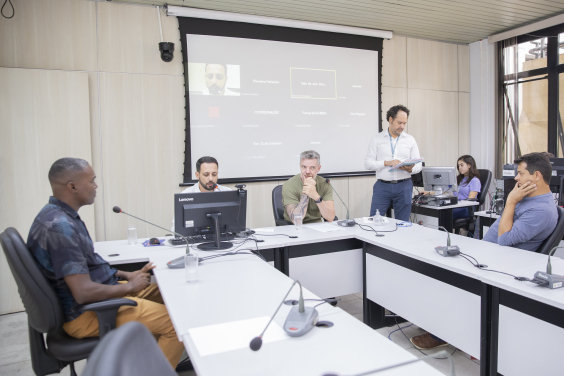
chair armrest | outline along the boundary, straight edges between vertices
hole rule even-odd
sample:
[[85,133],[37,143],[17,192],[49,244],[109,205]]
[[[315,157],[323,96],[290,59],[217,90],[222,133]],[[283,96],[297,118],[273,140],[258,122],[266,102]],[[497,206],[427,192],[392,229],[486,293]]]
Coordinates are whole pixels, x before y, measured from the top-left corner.
[[116,328],[116,319],[119,308],[123,306],[137,306],[137,302],[133,300],[125,298],[113,298],[97,302],[85,304],[78,307],[77,308],[84,311],[94,311],[97,317],[99,324],[99,335],[100,339],[110,331]]
[[465,201],[474,201],[475,202],[479,200],[476,198],[469,198]]

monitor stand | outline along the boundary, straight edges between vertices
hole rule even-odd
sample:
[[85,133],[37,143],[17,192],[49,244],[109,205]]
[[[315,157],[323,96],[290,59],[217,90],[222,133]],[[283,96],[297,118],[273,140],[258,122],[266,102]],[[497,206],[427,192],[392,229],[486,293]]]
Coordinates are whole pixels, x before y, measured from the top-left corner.
[[201,250],[209,251],[214,250],[223,250],[230,249],[234,245],[230,242],[220,242],[221,235],[219,223],[219,219],[222,213],[211,213],[206,215],[207,217],[212,219],[214,223],[215,237],[214,242],[203,243],[198,245],[197,248]]

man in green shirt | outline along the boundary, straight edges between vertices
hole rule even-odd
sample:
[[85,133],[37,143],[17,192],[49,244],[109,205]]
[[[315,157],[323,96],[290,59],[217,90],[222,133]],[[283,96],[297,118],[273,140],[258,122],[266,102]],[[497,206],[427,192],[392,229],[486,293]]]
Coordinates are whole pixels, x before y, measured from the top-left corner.
[[325,179],[317,175],[321,167],[319,153],[309,150],[300,154],[300,165],[301,173],[296,175],[284,183],[282,190],[283,204],[285,208],[284,219],[293,223],[296,216],[302,216],[304,223],[321,222],[322,217],[329,222],[333,221],[335,217],[335,209],[332,195],[333,191],[332,187],[327,183]]

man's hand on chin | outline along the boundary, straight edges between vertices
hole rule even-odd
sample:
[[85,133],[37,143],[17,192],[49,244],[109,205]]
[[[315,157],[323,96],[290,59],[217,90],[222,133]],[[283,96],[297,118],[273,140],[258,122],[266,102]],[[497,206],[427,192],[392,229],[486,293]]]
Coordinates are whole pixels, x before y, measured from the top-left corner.
[[537,190],[537,186],[530,181],[528,181],[522,185],[516,184],[513,190],[509,194],[507,199],[507,203],[515,205],[530,194]]

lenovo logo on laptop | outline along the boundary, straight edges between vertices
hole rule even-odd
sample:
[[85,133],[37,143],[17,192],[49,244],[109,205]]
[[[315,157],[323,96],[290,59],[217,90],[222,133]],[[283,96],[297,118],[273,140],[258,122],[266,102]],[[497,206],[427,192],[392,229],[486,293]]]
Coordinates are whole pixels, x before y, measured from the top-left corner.
[[179,202],[188,201],[194,201],[194,198],[179,198]]

